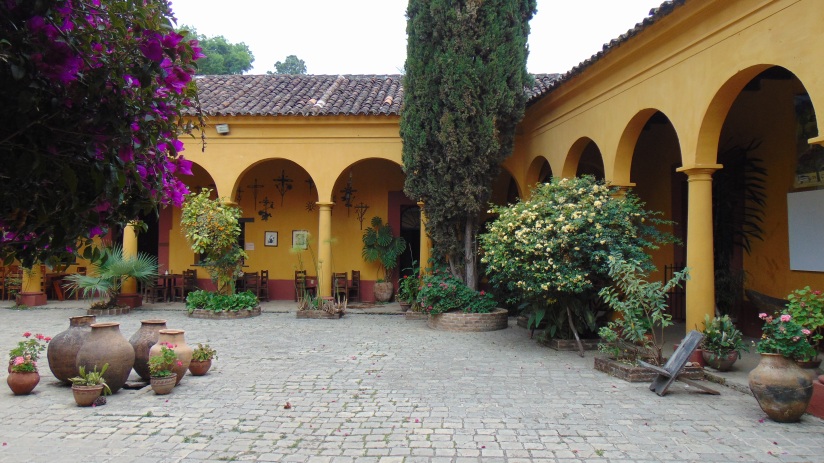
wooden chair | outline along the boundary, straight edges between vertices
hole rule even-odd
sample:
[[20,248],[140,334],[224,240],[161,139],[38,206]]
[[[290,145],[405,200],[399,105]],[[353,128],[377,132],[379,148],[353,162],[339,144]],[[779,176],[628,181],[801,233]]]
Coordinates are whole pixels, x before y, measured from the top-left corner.
[[303,296],[306,291],[306,270],[295,270],[295,301],[297,302],[304,297]]
[[185,302],[188,293],[198,290],[197,283],[197,270],[184,270],[182,276],[181,281],[174,286],[173,291],[173,297],[174,301]]
[[259,300],[260,294],[260,277],[258,272],[245,272],[243,276],[243,283],[245,291],[251,291]]
[[142,290],[143,300],[146,302],[155,303],[159,301],[162,302],[167,300],[168,294],[166,285],[163,279],[156,278],[152,281],[144,284]]
[[348,277],[346,272],[341,273],[334,273],[332,280],[333,285],[332,292],[332,296],[337,300],[348,299]]
[[259,287],[259,295],[258,297],[259,301],[269,301],[269,293],[268,288],[269,274],[268,270],[261,270],[260,274]]
[[348,296],[349,300],[361,302],[360,293],[360,271],[352,270],[352,279],[350,284],[348,287]]
[[682,341],[677,349],[663,367],[656,366],[643,361],[638,361],[639,365],[649,370],[653,371],[658,374],[649,387],[650,390],[661,396],[665,394],[672,383],[677,380],[685,383],[696,388],[701,392],[715,395],[719,395],[719,392],[682,376],[682,372],[691,354],[698,346],[703,338],[703,334],[693,329]]
[[0,266],[0,300],[5,300],[5,279],[6,269],[4,266]]
[[10,301],[14,295],[19,294],[22,290],[22,284],[23,274],[21,269],[17,266],[14,265],[9,267],[5,277],[5,297]]
[[[87,268],[84,266],[78,266],[76,269],[75,273],[81,275],[85,276],[87,273]],[[73,295],[75,300],[78,300],[80,296],[81,291],[74,291]],[[64,283],[63,288],[67,287]]]

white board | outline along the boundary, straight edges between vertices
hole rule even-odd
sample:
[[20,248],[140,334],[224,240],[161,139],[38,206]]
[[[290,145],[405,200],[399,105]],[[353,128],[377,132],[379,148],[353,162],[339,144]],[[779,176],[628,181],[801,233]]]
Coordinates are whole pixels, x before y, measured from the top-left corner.
[[787,197],[788,209],[789,242],[790,254],[790,270],[824,272],[824,190],[814,190],[801,192],[789,193]]

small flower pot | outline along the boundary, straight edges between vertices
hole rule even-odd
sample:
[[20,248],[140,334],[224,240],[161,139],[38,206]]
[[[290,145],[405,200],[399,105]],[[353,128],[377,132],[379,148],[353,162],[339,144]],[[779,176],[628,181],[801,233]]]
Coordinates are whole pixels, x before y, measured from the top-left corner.
[[194,376],[202,376],[206,374],[209,370],[212,364],[212,359],[201,361],[192,360],[189,366],[190,373]]
[[14,395],[26,395],[30,394],[39,382],[40,378],[39,372],[10,372],[7,378],[7,382]]
[[158,395],[165,395],[170,393],[176,385],[176,381],[177,375],[173,373],[172,375],[163,377],[150,377],[150,384],[154,392]]
[[85,407],[91,406],[97,398],[101,395],[104,388],[104,385],[90,386],[85,386],[73,385],[72,390],[75,400],[78,406]]

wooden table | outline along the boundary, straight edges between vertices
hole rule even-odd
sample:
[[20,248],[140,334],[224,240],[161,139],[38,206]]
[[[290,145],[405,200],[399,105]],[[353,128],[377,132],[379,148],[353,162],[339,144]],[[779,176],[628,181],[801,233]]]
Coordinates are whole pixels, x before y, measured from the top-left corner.
[[166,301],[174,301],[174,289],[176,282],[177,278],[183,278],[183,274],[164,274],[157,277],[162,281],[166,288]]

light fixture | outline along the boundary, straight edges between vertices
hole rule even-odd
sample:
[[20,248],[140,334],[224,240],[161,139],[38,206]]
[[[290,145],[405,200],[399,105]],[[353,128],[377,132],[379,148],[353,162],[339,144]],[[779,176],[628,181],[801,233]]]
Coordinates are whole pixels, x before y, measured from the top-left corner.
[[216,124],[215,127],[217,133],[223,135],[227,135],[230,133],[230,129],[228,124]]

